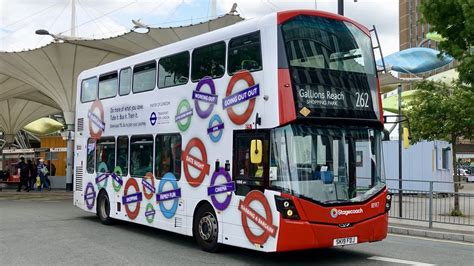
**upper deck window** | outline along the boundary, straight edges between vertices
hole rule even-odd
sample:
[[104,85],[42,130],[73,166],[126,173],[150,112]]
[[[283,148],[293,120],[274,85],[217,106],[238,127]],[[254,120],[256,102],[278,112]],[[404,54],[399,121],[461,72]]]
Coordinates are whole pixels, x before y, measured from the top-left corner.
[[192,54],[192,64],[191,77],[193,82],[195,82],[206,76],[209,76],[213,78],[219,78],[223,76],[225,69],[225,52],[226,46],[225,42],[220,42],[212,44],[206,46],[195,49]]
[[260,32],[255,32],[234,38],[229,41],[228,62],[228,72],[230,76],[240,70],[257,71],[262,69],[261,49],[260,40]]
[[120,71],[119,88],[119,93],[122,97],[122,95],[127,95],[130,93],[131,89],[131,84],[132,72],[131,68],[125,68]]
[[286,50],[290,66],[302,68],[327,69],[348,72],[364,73],[375,75],[375,67],[370,38],[351,23],[320,17],[299,16],[281,26],[285,40]]
[[97,94],[97,79],[98,78],[94,77],[92,78],[86,79],[82,81],[81,86],[81,101],[82,103],[89,102],[96,100]]
[[163,88],[185,84],[189,81],[189,71],[190,57],[188,51],[180,53],[159,59],[159,68],[158,87]]
[[99,91],[99,99],[101,99],[110,98],[115,96],[117,92],[118,80],[118,76],[116,72],[112,73],[111,73],[103,75],[99,77],[99,83],[98,87]]
[[133,74],[133,92],[135,93],[153,90],[155,88],[156,80],[156,61],[153,61],[141,64],[134,67]]

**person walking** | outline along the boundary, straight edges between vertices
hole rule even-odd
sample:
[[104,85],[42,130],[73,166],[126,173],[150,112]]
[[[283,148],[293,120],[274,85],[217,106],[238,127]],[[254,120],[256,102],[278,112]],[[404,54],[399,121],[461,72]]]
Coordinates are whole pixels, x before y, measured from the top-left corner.
[[23,186],[25,186],[25,190],[29,193],[28,179],[30,175],[30,169],[27,163],[25,163],[25,159],[24,157],[20,157],[20,162],[16,165],[17,171],[20,177],[20,181],[18,185],[17,192],[20,192]]
[[27,177],[28,189],[30,190],[34,189],[34,186],[35,180],[33,180],[33,177],[36,177],[36,171],[34,171],[34,167],[32,162],[33,161],[29,159],[28,158],[27,163],[29,170],[29,176]]
[[51,189],[47,181],[46,180],[46,175],[48,174],[48,170],[45,164],[43,159],[39,159],[39,163],[37,167],[37,173],[40,178],[41,182],[39,189],[40,192],[42,189],[43,188],[50,190],[52,190]]

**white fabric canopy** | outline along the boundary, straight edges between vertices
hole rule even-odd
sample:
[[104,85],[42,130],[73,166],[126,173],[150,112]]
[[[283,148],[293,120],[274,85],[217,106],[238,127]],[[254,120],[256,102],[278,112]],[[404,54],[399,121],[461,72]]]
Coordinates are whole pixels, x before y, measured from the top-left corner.
[[[0,130],[11,133],[15,133],[28,123],[43,116],[62,110],[67,124],[74,124],[74,119],[76,88],[76,81],[78,74],[84,70],[125,57],[198,35],[236,23],[242,20],[241,16],[228,14],[221,17],[205,22],[193,25],[169,28],[152,28],[146,33],[129,32],[118,36],[105,39],[89,40],[70,40],[63,42],[53,42],[45,46],[32,50],[17,52],[0,52],[0,108],[5,111],[9,110],[8,116],[2,111],[1,115],[9,117],[0,123]],[[25,109],[21,107],[27,105],[36,108],[42,112],[29,112],[29,107]]]

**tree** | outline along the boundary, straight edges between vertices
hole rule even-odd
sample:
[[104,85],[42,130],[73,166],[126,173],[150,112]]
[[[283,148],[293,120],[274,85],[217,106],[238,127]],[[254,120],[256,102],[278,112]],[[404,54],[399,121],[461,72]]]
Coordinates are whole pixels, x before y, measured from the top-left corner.
[[439,43],[439,48],[452,56],[460,62],[457,68],[460,81],[466,84],[474,85],[474,0],[422,0],[418,9],[422,14],[422,20],[430,24],[430,30],[441,34],[445,39]]
[[[410,119],[411,133],[411,141],[415,143],[422,140],[445,140],[451,143],[453,147],[452,152],[452,158],[454,175],[453,182],[460,182],[457,172],[456,153],[456,146],[460,137],[471,139],[474,134],[474,91],[472,86],[468,86],[459,82],[450,86],[442,82],[422,81],[415,84],[414,88],[416,91],[412,100],[408,103],[407,110],[407,115]],[[457,193],[455,196],[455,206],[452,215],[462,215],[459,208],[459,199]],[[458,192],[458,185],[455,185],[455,192]]]

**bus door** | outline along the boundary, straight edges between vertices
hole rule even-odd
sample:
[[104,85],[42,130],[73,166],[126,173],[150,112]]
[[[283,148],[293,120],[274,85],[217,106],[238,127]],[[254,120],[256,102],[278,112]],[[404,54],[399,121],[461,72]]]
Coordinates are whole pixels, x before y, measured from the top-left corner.
[[[233,179],[236,184],[236,195],[244,196],[252,190],[259,190],[263,192],[264,188],[268,186],[269,166],[269,130],[244,130],[242,131],[235,131],[234,135],[233,152]],[[261,162],[256,163],[252,163],[251,156],[252,149],[251,144],[252,140],[261,142],[261,150],[262,156]],[[257,152],[254,149],[253,152]]]

